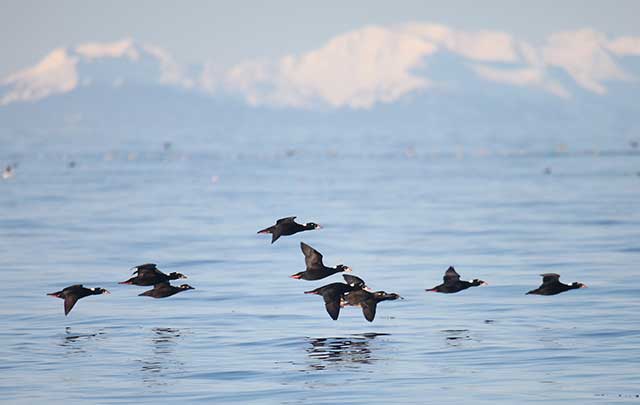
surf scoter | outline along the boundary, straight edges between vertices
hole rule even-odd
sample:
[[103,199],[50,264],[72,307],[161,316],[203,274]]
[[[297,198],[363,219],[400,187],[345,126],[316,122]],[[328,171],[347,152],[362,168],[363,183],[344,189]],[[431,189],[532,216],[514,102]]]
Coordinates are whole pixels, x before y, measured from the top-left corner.
[[321,295],[323,298],[325,303],[325,307],[328,313],[333,320],[337,320],[339,315],[340,309],[343,304],[343,298],[345,293],[361,289],[366,288],[365,282],[356,276],[344,275],[343,276],[347,284],[338,282],[329,284],[310,291],[306,291],[305,294],[312,294]]
[[178,287],[170,285],[169,282],[164,282],[154,285],[154,288],[146,291],[138,295],[141,296],[147,296],[155,298],[163,298],[168,297],[183,291],[189,290],[194,288],[186,284],[181,285]]
[[2,178],[4,179],[8,179],[12,177],[14,172],[13,167],[10,165],[8,165],[4,170],[2,174]]
[[446,271],[443,277],[444,283],[430,289],[426,289],[425,291],[433,292],[448,293],[455,293],[466,289],[470,287],[480,286],[488,284],[482,280],[476,279],[472,280],[471,282],[467,281],[461,281],[460,276],[451,265]]
[[264,229],[257,232],[259,234],[272,234],[272,244],[281,236],[286,235],[284,236],[292,235],[296,233],[308,230],[320,229],[322,227],[316,223],[310,222],[303,225],[295,222],[296,215],[291,217],[282,218],[277,220],[275,225],[269,227]]
[[98,288],[86,288],[81,285],[74,285],[67,287],[60,291],[52,293],[48,293],[47,295],[59,298],[64,299],[64,303],[65,317],[70,312],[78,300],[91,295],[110,294],[110,292],[105,289],[97,287]]
[[561,293],[569,290],[582,288],[586,288],[586,285],[578,282],[574,282],[569,285],[559,282],[560,275],[553,273],[540,274],[543,277],[543,281],[540,287],[537,288],[526,293],[526,294],[547,295],[553,295]]
[[137,275],[129,279],[129,280],[118,283],[121,284],[147,286],[154,285],[172,280],[181,279],[186,279],[187,277],[181,273],[173,272],[168,275],[156,268],[156,264],[150,263],[145,264],[134,267],[135,271],[132,273]]
[[359,306],[362,308],[365,319],[371,323],[374,319],[376,314],[377,304],[381,301],[402,299],[402,297],[395,293],[387,293],[383,291],[370,292],[363,289],[359,289],[347,293],[344,297],[344,305],[353,306]]
[[305,258],[306,270],[290,276],[291,278],[309,280],[319,280],[339,272],[350,272],[352,268],[341,264],[336,266],[335,268],[327,267],[322,263],[323,256],[316,250],[302,241],[300,245]]

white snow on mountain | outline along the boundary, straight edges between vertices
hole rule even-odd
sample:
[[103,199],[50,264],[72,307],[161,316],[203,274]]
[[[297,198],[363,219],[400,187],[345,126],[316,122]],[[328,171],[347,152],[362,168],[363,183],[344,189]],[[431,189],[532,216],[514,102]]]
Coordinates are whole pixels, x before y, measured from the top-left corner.
[[130,69],[134,66],[145,61],[158,68],[159,75],[151,80],[159,84],[171,85],[189,88],[193,87],[194,82],[185,75],[181,67],[171,56],[168,52],[157,46],[146,44],[139,44],[130,39],[109,43],[100,43],[94,42],[81,44],[73,48],[58,48],[53,50],[36,65],[11,75],[0,82],[7,89],[0,96],[0,105],[6,105],[18,101],[36,101],[57,94],[66,93],[72,91],[81,85],[90,85],[98,75],[91,67],[109,59],[129,63],[118,65],[123,71],[114,71],[109,73],[113,76],[111,82],[115,87],[123,85]]
[[91,42],[68,48],[55,49],[34,66],[15,73],[0,81],[0,106],[18,102],[32,102],[94,84],[96,80],[117,87],[141,81],[145,84],[168,86],[211,94],[233,94],[249,104],[302,108],[325,106],[337,108],[367,109],[379,103],[392,103],[409,94],[428,91],[440,85],[428,70],[441,55],[455,55],[453,62],[462,66],[470,77],[483,81],[539,90],[570,100],[576,87],[598,95],[607,94],[609,81],[636,82],[637,76],[627,68],[623,59],[640,57],[640,37],[629,36],[612,38],[590,29],[553,33],[539,47],[520,40],[507,33],[498,31],[463,31],[443,25],[416,22],[388,27],[370,26],[336,36],[317,49],[303,53],[286,55],[276,60],[248,60],[226,69],[217,68],[214,54],[192,75],[165,50],[155,45],[139,43],[129,39],[108,43]]

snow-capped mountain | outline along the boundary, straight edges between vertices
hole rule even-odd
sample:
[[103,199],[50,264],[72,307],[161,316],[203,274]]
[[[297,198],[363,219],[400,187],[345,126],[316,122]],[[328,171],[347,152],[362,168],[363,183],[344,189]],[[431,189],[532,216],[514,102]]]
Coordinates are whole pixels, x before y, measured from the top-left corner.
[[[235,94],[249,104],[301,108],[314,108],[318,107],[366,109],[380,103],[393,103],[405,96],[450,87],[458,87],[469,79],[544,91],[566,100],[576,94],[570,87],[577,87],[597,95],[606,95],[611,82],[637,83],[638,72],[629,71],[624,65],[640,55],[640,37],[609,38],[603,34],[588,29],[552,34],[543,45],[537,47],[499,31],[466,32],[435,24],[412,23],[391,27],[367,27],[337,36],[319,48],[299,55],[287,55],[272,61],[247,61],[225,70],[218,69],[204,58],[202,65],[189,71],[177,63],[168,52],[155,45],[138,43],[130,39],[109,43],[85,43],[74,47],[54,49],[36,65],[11,75],[1,81],[0,105],[39,100],[94,85],[161,85],[214,94]],[[459,75],[447,81],[440,80],[430,72],[448,56],[450,64],[441,71],[456,71]]]
[[636,102],[640,89],[640,37],[610,37],[588,29],[552,34],[540,45],[533,45],[498,31],[468,32],[437,24],[412,23],[389,27],[370,26],[336,36],[318,48],[301,54],[286,55],[276,60],[248,60],[226,69],[218,68],[214,58],[203,56],[203,64],[184,67],[161,47],[128,39],[109,43],[87,43],[53,50],[38,63],[0,80],[0,126],[6,128],[38,126],[43,127],[73,125],[160,125],[190,126],[235,119],[270,119],[326,119],[328,113],[334,121],[399,122],[424,122],[511,121],[515,124],[527,120],[575,122],[600,117],[610,125],[622,125],[624,131],[636,131],[640,109]]
[[17,102],[33,102],[49,97],[74,91],[80,88],[96,85],[118,87],[129,84],[140,85],[165,85],[186,88],[193,88],[193,81],[185,76],[181,68],[165,50],[153,45],[136,43],[129,38],[121,41],[110,43],[85,43],[72,48],[58,48],[53,50],[36,65],[11,75],[2,81],[2,94],[0,105],[6,105]]

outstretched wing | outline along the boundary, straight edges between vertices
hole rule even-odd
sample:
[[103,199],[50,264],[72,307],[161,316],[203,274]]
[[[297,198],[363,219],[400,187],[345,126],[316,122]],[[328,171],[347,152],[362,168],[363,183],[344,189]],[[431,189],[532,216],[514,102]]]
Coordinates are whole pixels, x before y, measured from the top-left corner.
[[460,275],[457,273],[453,267],[449,267],[446,271],[443,277],[443,281],[446,283],[456,282],[460,280]]
[[138,272],[137,276],[138,282],[147,283],[152,283],[159,279],[160,279],[164,278],[161,276],[167,276],[159,270],[155,269],[156,270],[145,270]]
[[276,225],[280,225],[280,224],[289,222],[293,223],[296,216],[291,216],[293,217],[288,217],[279,219],[276,221]]
[[377,302],[368,300],[364,301],[360,304],[362,308],[364,316],[367,321],[372,322],[374,319],[376,314]]
[[77,285],[72,285],[63,289],[62,292],[67,293],[67,292],[72,293],[70,292],[81,290],[84,288],[82,284],[75,284]]
[[348,275],[343,273],[343,277],[347,283],[348,284],[352,287],[359,288],[363,288],[366,286],[364,280],[356,276]]
[[325,307],[328,313],[333,320],[337,320],[339,315],[340,309],[340,304],[341,294],[324,294],[323,297],[325,303]]
[[144,263],[146,264],[139,265],[132,268],[133,269],[135,269],[133,273],[131,274],[136,274],[142,271],[152,271],[157,270],[157,265],[154,263]]
[[546,273],[541,275],[543,278],[543,284],[546,284],[559,282],[560,275],[555,273]]
[[316,250],[303,242],[301,242],[301,249],[305,257],[305,261],[307,269],[317,268],[319,267],[323,267],[323,261],[322,263],[323,256]]
[[70,312],[76,303],[78,299],[79,298],[75,295],[68,295],[64,297],[64,301],[65,317]]

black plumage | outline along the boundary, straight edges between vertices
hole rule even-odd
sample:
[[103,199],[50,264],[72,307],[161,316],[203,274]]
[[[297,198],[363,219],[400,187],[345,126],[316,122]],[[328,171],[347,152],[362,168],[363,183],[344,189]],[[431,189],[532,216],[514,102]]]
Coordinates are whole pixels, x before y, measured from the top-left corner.
[[138,295],[141,296],[148,296],[154,298],[163,298],[168,297],[183,291],[189,290],[194,288],[186,284],[181,285],[177,287],[171,285],[167,282],[163,282],[155,285],[153,289],[148,290]]
[[295,223],[294,219],[297,217],[293,216],[291,217],[282,218],[277,220],[275,225],[269,227],[264,229],[257,232],[259,234],[272,234],[272,239],[271,243],[273,243],[282,236],[292,235],[296,233],[308,230],[312,230],[321,228],[321,226],[315,223],[311,222],[304,224]]
[[437,286],[430,289],[425,290],[430,292],[451,293],[455,293],[466,289],[470,287],[480,286],[483,285],[487,285],[487,283],[481,280],[477,279],[470,281],[464,281],[460,280],[460,275],[456,272],[454,268],[450,266],[446,271],[443,277],[443,283]]
[[173,272],[168,275],[156,268],[156,264],[150,263],[140,265],[133,268],[135,276],[126,281],[120,282],[119,284],[146,286],[150,286],[178,279],[186,279],[187,277],[181,273]]
[[569,285],[563,283],[559,281],[560,275],[555,273],[540,274],[543,278],[543,283],[536,289],[530,291],[525,294],[546,295],[553,295],[561,293],[569,290],[582,288],[586,288],[586,285],[578,282],[574,282]]
[[319,280],[339,272],[350,272],[351,268],[342,264],[338,265],[334,268],[328,267],[323,264],[323,256],[316,250],[302,241],[300,245],[305,258],[306,270],[290,276],[291,278],[309,280]]
[[370,292],[363,289],[359,289],[347,293],[344,297],[344,305],[355,306],[359,306],[362,308],[365,319],[370,322],[374,320],[376,313],[378,303],[384,301],[401,299],[402,297],[395,293],[387,293],[383,291]]
[[333,320],[337,320],[339,315],[340,309],[343,304],[343,298],[346,293],[360,289],[367,288],[363,280],[355,276],[347,275],[342,275],[347,283],[340,283],[338,282],[329,284],[310,291],[306,291],[305,294],[312,294],[321,295],[323,298],[325,303],[325,307],[328,313]]
[[64,304],[65,316],[69,313],[79,299],[92,295],[110,294],[110,292],[105,289],[97,287],[98,288],[86,288],[81,285],[74,285],[67,287],[60,291],[52,293],[48,293],[47,295],[59,298],[64,299]]

